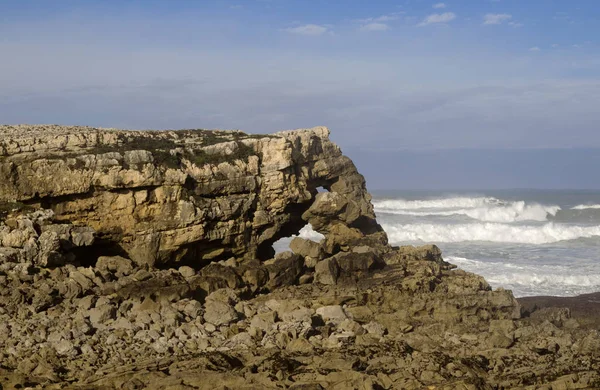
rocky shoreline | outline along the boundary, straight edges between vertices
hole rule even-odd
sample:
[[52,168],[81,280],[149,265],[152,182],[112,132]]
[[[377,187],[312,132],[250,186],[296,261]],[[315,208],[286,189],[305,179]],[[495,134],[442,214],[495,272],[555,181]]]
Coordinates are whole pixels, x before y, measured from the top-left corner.
[[[0,126],[0,382],[4,388],[155,389],[571,389],[600,388],[600,337],[596,323],[587,320],[596,309],[592,302],[580,307],[569,301],[534,298],[515,299],[510,291],[492,290],[482,277],[459,270],[444,260],[437,246],[393,248],[376,220],[364,180],[353,164],[329,139],[326,127],[255,136],[237,132],[197,130],[146,132],[59,126]],[[288,252],[274,254],[273,242],[296,233],[308,223],[325,237],[320,243],[295,237]]]

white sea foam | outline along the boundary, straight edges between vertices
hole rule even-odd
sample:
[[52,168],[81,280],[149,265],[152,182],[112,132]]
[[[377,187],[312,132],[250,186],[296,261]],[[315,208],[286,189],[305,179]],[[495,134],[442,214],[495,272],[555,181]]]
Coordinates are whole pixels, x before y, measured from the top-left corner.
[[578,210],[595,209],[600,209],[600,205],[598,204],[593,204],[591,205],[580,205],[570,208],[573,210]]
[[314,230],[310,224],[305,225],[300,231],[298,235],[299,237],[312,240],[318,242],[322,240],[322,239],[326,237],[322,234]]
[[522,201],[518,201],[502,206],[491,206],[472,208],[457,209],[446,211],[437,211],[433,210],[425,211],[399,210],[388,210],[376,208],[377,212],[400,215],[423,216],[441,216],[464,215],[476,220],[487,222],[502,222],[507,223],[525,221],[547,221],[548,215],[555,216],[557,212],[562,209],[558,206],[546,206],[538,204],[533,204],[529,205]]
[[377,213],[417,216],[442,216],[463,215],[476,220],[487,222],[501,222],[505,223],[527,221],[546,221],[549,215],[554,216],[561,208],[555,205],[549,206],[534,203],[530,205],[523,201],[515,201],[509,202],[489,197],[480,197],[476,198],[454,198],[420,201],[393,200],[377,201],[373,203]]
[[409,241],[417,241],[437,243],[477,241],[483,241],[501,243],[543,244],[600,236],[600,226],[574,226],[557,224],[551,222],[540,226],[528,225],[512,225],[497,223],[440,224],[429,224],[425,223],[397,225],[383,224],[383,228],[387,233],[392,243],[397,243]]
[[577,267],[557,265],[529,264],[516,264],[503,262],[481,261],[461,257],[449,256],[444,259],[467,271],[482,275],[494,287],[501,287],[512,289],[516,296],[539,295],[551,295],[558,296],[579,294],[596,291],[600,288],[600,270],[587,267]]
[[291,242],[294,237],[299,237],[317,242],[320,242],[325,236],[318,232],[314,230],[310,224],[306,224],[299,232],[298,235],[294,235],[290,237],[284,237],[273,243],[273,247],[277,253],[283,252],[289,250],[289,246]]
[[493,197],[454,197],[450,198],[423,200],[411,200],[399,199],[374,201],[373,203],[376,209],[383,210],[406,210],[429,209],[442,209],[465,208],[471,208],[489,205],[498,205],[504,203],[500,200]]

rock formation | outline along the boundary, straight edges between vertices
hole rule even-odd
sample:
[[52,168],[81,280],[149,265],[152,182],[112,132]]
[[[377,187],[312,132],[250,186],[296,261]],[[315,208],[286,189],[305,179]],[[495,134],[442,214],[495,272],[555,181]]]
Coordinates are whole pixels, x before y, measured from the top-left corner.
[[[597,331],[581,327],[566,309],[543,309],[524,317],[511,291],[492,290],[483,278],[457,269],[443,260],[438,247],[391,247],[376,220],[364,180],[353,164],[329,139],[326,127],[255,136],[236,131],[191,130],[142,132],[60,126],[0,126],[0,383],[6,387],[84,388],[307,389],[423,389],[600,388],[600,338]],[[326,238],[317,242],[298,237],[292,240],[289,252],[275,254],[272,245],[278,239],[296,234],[308,223]]]
[[[328,250],[330,254],[347,245],[344,238],[367,238],[385,243],[385,236],[377,223],[363,179],[351,161],[328,139],[329,131],[325,128],[282,132],[268,136],[251,136],[235,131],[207,131],[201,130],[142,132],[44,126],[0,127],[0,202],[16,203],[53,210],[55,221],[90,227],[97,232],[98,250],[125,254],[138,265],[165,266],[183,264],[199,268],[213,261],[225,260],[231,257],[266,260],[273,257],[272,243],[279,239],[296,233],[309,221],[317,230],[329,233]],[[332,192],[318,194],[319,187]]]

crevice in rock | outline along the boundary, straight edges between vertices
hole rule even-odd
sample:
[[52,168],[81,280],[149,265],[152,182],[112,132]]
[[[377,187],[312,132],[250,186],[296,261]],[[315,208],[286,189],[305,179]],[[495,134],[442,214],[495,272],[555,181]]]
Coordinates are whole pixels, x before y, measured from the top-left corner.
[[[233,255],[230,248],[226,248],[221,242],[217,241],[213,242],[206,241],[202,241],[188,244],[179,248],[176,252],[172,253],[169,258],[159,262],[154,266],[158,269],[165,269],[178,268],[184,266],[188,266],[198,271],[203,268],[212,263],[231,258]],[[207,254],[217,251],[221,252],[209,258],[206,258]]]
[[290,217],[289,221],[283,225],[281,229],[271,238],[258,245],[257,256],[259,260],[264,261],[268,260],[274,257],[276,252],[273,246],[273,244],[282,238],[290,237],[299,233],[302,228],[307,224],[302,218],[302,214],[311,207],[312,201],[310,202],[295,204],[291,204],[286,207],[284,213]]
[[128,258],[127,252],[117,243],[111,239],[103,238],[96,238],[96,239],[93,245],[88,247],[75,247],[68,251],[74,255],[74,263],[84,267],[95,267],[98,259],[103,256],[120,256]]

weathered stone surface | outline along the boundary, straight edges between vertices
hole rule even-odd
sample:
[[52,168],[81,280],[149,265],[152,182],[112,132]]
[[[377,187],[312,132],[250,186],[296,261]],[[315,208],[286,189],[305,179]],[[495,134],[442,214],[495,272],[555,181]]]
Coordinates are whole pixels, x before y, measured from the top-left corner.
[[310,257],[316,259],[320,259],[324,256],[323,249],[319,243],[300,237],[296,237],[290,242],[290,247],[291,251],[303,257]]
[[315,269],[315,282],[328,285],[335,285],[339,277],[340,271],[339,266],[334,258],[328,258],[316,264]]
[[[53,210],[57,221],[76,221],[84,227],[73,230],[71,240],[75,246],[90,246],[93,242],[93,229],[104,238],[102,245],[113,243],[123,248],[135,263],[153,266],[169,263],[195,262],[200,267],[210,261],[227,259],[232,256],[266,259],[272,257],[271,244],[277,239],[303,227],[308,219],[314,219],[318,230],[329,231],[328,220],[347,227],[357,239],[383,230],[377,224],[363,178],[351,162],[329,139],[329,132],[325,127],[279,133],[262,137],[249,136],[241,132],[182,131],[142,132],[82,127],[36,126],[0,126],[0,202],[25,202],[34,206],[39,198]],[[4,236],[5,246],[23,247],[29,236],[21,230]],[[318,194],[318,186],[330,188],[331,192]],[[302,220],[302,212],[312,204],[311,210]],[[372,221],[371,225],[358,223],[361,218]]]
[[278,254],[272,263],[266,266],[266,268],[269,274],[269,281],[267,285],[271,289],[283,286],[295,285],[303,270],[304,262],[300,256],[291,252],[284,252]]
[[113,273],[118,277],[129,275],[133,272],[133,266],[131,260],[124,258],[120,256],[102,256],[97,259],[96,268],[101,271]]
[[[0,272],[0,383],[2,388],[216,388],[254,389],[285,388],[308,389],[435,389],[600,388],[600,339],[596,326],[565,309],[528,307],[525,317],[510,291],[492,289],[482,277],[460,270],[445,262],[437,246],[391,248],[376,221],[363,178],[330,140],[326,128],[286,132],[270,136],[249,136],[239,132],[129,132],[92,128],[0,126]],[[280,237],[292,235],[309,222],[326,237],[318,244],[296,238],[291,248],[297,253],[272,254],[271,244]]]

